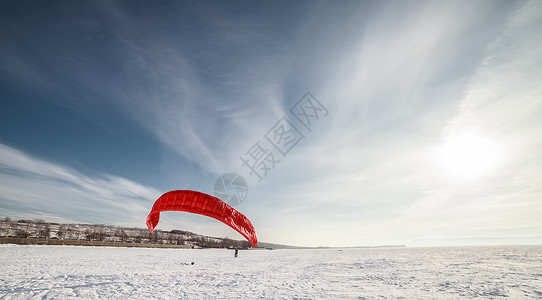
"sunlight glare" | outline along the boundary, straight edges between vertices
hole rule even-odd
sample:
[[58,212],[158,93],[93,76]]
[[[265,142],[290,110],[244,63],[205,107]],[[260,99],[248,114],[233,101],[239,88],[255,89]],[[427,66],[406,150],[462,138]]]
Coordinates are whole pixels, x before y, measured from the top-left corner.
[[496,165],[498,156],[498,150],[496,146],[491,140],[481,137],[474,133],[465,133],[448,137],[445,141],[441,148],[439,160],[444,167],[454,177],[461,180],[470,180],[479,178],[490,174]]

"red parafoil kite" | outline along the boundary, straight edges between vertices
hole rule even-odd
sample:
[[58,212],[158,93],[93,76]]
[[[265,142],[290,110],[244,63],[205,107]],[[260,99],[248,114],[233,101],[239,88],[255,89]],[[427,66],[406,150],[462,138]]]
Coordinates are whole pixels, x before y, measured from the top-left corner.
[[152,209],[147,218],[146,223],[151,233],[158,224],[160,216],[160,212],[165,211],[182,211],[204,215],[221,221],[235,230],[245,237],[253,246],[257,246],[257,239],[254,227],[248,218],[221,200],[217,198],[201,192],[186,190],[178,190],[165,193],[155,202]]

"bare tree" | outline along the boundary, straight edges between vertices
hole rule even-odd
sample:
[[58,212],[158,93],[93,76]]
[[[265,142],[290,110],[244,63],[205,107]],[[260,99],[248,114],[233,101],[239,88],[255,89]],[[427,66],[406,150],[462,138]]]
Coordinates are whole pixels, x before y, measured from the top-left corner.
[[155,230],[152,234],[150,232],[150,242],[153,243],[157,243],[159,239],[159,230]]
[[144,236],[140,233],[135,237],[134,242],[137,243],[141,243],[143,237],[144,239]]
[[39,231],[39,236],[48,239],[50,238],[50,225],[48,224],[44,224]]
[[28,238],[29,236],[27,228],[23,227],[19,228],[15,231],[15,233],[16,237],[21,238]]
[[85,229],[85,235],[86,239],[90,241],[92,237],[92,231],[91,233],[90,229],[86,228],[88,229]]
[[128,237],[127,233],[123,230],[121,230],[121,240],[122,242],[126,242],[126,241]]
[[222,238],[221,247],[226,248],[234,247],[234,241],[227,237],[223,239]]
[[57,235],[58,239],[63,239],[67,236],[68,232],[67,231],[66,225],[61,225],[57,231]]
[[107,236],[107,234],[104,229],[103,227],[99,227],[92,230],[91,230],[87,228],[85,231],[85,233],[87,240],[103,241]]
[[[67,239],[74,239],[74,229],[69,226],[67,226],[65,231],[64,238]],[[78,237],[77,238],[78,240]]]

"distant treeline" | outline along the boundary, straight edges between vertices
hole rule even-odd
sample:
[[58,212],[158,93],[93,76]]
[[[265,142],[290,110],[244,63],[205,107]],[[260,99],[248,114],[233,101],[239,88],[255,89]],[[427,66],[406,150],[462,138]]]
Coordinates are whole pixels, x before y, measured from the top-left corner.
[[[49,222],[41,219],[27,220],[14,220],[9,217],[0,219],[0,242],[7,243],[8,237],[19,243],[26,243],[20,239],[26,239],[41,240],[51,242],[39,242],[43,244],[72,244],[85,245],[90,243],[77,243],[74,241],[98,242],[102,242],[106,245],[133,244],[175,246],[195,248],[247,248],[251,247],[250,243],[246,241],[233,240],[228,238],[220,238],[204,236],[185,231],[177,230],[168,231],[154,230],[152,235],[148,229],[120,227],[116,226],[100,224],[64,224]],[[55,241],[73,241],[69,243],[55,242]],[[30,243],[35,244],[33,241],[27,241]],[[98,245],[97,242],[92,245]]]

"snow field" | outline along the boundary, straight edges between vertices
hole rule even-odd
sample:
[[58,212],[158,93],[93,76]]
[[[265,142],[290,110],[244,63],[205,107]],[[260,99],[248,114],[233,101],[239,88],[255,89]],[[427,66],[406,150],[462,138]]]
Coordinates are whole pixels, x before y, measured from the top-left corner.
[[489,299],[542,299],[542,246],[502,247],[397,248],[381,249],[263,250],[241,251],[235,259],[231,250],[217,249],[194,250],[182,249],[111,248],[101,247],[0,245],[0,299],[257,299],[461,299],[466,298]]

